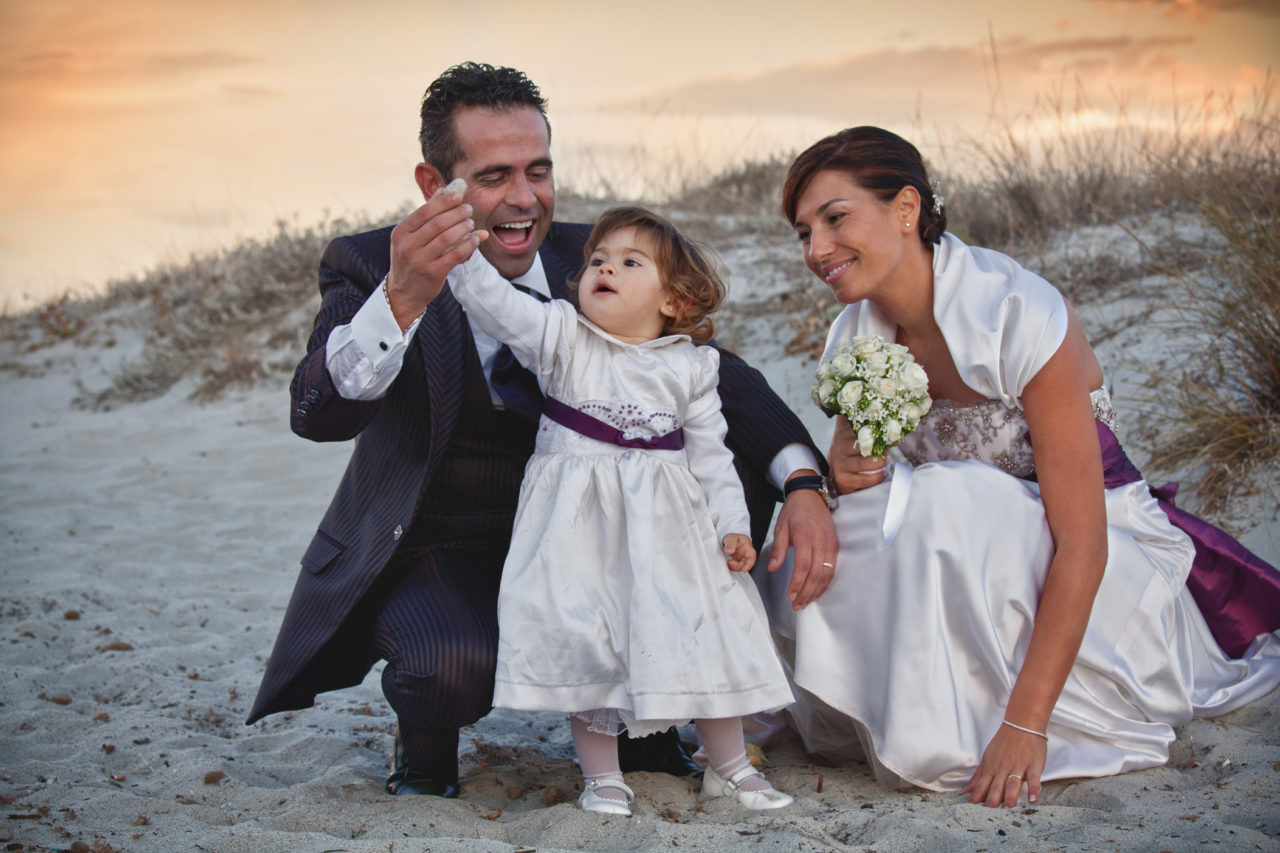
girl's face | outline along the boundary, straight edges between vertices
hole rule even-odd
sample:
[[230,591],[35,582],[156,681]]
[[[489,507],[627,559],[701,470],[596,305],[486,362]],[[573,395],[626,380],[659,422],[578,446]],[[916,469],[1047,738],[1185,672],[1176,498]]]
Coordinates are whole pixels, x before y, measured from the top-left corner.
[[880,295],[902,264],[905,247],[906,219],[898,202],[903,196],[886,203],[856,183],[847,173],[837,170],[823,170],[814,175],[798,199],[794,226],[801,243],[806,265],[830,287],[839,301],[850,303]]
[[586,270],[578,284],[578,301],[583,315],[606,332],[625,342],[641,343],[661,337],[667,318],[675,316],[676,300],[666,292],[657,264],[655,248],[650,238],[633,227],[615,229],[601,239],[588,259]]

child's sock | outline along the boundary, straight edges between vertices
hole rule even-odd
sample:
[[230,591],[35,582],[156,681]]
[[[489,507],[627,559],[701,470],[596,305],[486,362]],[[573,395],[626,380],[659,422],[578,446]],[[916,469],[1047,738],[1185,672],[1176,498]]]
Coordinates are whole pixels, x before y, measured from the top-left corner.
[[[710,765],[721,778],[727,779],[749,765],[744,745],[741,717],[701,719],[695,721],[699,737],[706,752]],[[741,782],[741,789],[747,791],[762,790],[770,787],[768,781],[758,774],[747,777]]]
[[[571,730],[580,767],[586,781],[609,779],[623,781],[623,776],[620,769],[616,737],[590,731],[587,723],[575,717],[571,717]],[[624,792],[616,788],[607,787],[597,789],[597,795],[604,798],[625,802],[627,797]]]

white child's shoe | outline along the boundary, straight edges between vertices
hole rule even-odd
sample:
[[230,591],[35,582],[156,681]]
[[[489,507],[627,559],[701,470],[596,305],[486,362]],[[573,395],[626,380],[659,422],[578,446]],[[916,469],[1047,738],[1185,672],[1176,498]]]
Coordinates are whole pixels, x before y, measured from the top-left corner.
[[702,792],[709,795],[731,797],[749,809],[762,810],[781,808],[789,805],[794,801],[791,796],[778,791],[766,782],[767,787],[757,790],[743,790],[740,784],[751,776],[760,776],[759,772],[753,767],[749,765],[735,773],[727,780],[718,775],[709,765],[704,772]]
[[[588,782],[578,800],[579,807],[586,811],[627,816],[631,816],[629,805],[634,800],[634,792],[621,780],[609,779],[594,779]],[[612,788],[623,792],[626,797],[626,802],[599,795],[595,792],[601,788]]]

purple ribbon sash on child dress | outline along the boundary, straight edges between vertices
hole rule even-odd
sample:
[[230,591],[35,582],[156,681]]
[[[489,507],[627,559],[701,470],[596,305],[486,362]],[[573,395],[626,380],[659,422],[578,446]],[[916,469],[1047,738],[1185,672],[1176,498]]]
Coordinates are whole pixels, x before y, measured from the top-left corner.
[[[1195,547],[1195,555],[1187,584],[1216,641],[1228,656],[1239,659],[1258,635],[1280,629],[1280,572],[1249,551],[1224,531],[1175,506],[1173,500],[1178,488],[1178,483],[1169,483],[1159,488],[1149,487],[1150,492],[1171,523],[1190,537]],[[1109,489],[1138,481],[1143,477],[1125,454],[1111,430],[1099,420],[1097,430],[1102,452],[1105,487]]]
[[623,447],[662,450],[681,450],[684,445],[682,427],[659,436],[654,435],[629,437],[621,431],[585,413],[571,407],[551,397],[545,397],[543,414],[554,422],[586,437]]

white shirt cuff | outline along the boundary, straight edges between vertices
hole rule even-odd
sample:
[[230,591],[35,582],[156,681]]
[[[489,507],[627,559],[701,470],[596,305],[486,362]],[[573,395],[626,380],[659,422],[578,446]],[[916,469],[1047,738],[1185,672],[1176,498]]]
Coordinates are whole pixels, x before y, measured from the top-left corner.
[[787,480],[795,471],[803,469],[811,469],[816,472],[821,472],[818,462],[811,448],[801,443],[792,443],[781,449],[771,462],[769,470],[769,479],[780,491]]
[[379,284],[348,324],[335,326],[326,343],[326,366],[336,389],[343,398],[355,400],[374,400],[385,396],[399,373],[407,347],[421,320],[420,316],[402,333]]

